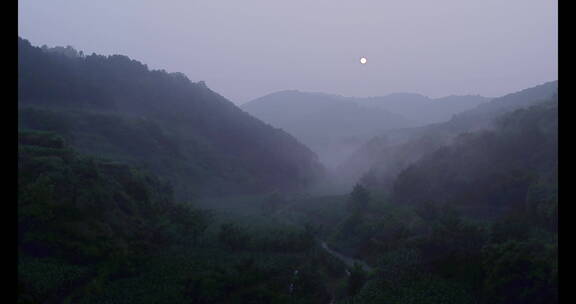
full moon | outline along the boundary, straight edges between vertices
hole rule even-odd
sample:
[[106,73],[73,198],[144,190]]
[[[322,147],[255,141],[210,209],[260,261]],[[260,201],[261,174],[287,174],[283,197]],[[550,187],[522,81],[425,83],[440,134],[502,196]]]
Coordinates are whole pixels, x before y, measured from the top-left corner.
[[363,56],[360,60],[361,65],[362,64],[366,64],[367,63],[367,59],[364,57]]

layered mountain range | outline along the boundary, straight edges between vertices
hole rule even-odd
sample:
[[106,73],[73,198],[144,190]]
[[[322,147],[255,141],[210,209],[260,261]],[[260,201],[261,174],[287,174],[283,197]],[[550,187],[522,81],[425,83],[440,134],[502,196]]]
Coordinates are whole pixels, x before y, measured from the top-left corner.
[[451,96],[435,99],[418,94],[400,93],[377,97],[356,98],[320,93],[301,92],[294,90],[288,90],[270,94],[245,103],[241,107],[252,115],[293,135],[317,153],[324,164],[330,168],[334,168],[347,158],[357,149],[373,137],[379,135],[388,130],[419,126],[449,119],[452,115],[486,102],[489,98],[478,96]]
[[370,183],[376,182],[387,189],[391,187],[397,175],[411,164],[423,156],[451,143],[454,138],[461,134],[486,129],[493,129],[496,125],[497,118],[507,113],[542,103],[547,101],[554,97],[557,92],[558,81],[550,82],[497,98],[455,115],[448,121],[419,127],[399,129],[387,131],[373,138],[339,166],[337,170],[338,175],[350,183],[358,180],[363,177],[365,182]]

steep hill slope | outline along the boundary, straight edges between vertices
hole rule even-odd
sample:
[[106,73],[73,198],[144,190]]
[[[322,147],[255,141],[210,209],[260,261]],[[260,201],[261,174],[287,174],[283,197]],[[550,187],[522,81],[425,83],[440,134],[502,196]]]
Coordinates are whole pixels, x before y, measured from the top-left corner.
[[[528,108],[514,111],[498,118],[495,129],[462,134],[451,144],[426,155],[401,172],[394,184],[392,198],[395,203],[418,204],[429,202],[495,210],[502,208],[528,209],[534,208],[533,212],[544,212],[542,208],[556,208],[552,204],[557,204],[558,128],[558,107],[557,98]],[[531,206],[531,204],[546,204],[546,206]],[[553,227],[555,223],[548,223]]]
[[[174,304],[251,303],[254,298],[261,303],[291,303],[288,289],[294,269],[298,269],[301,278],[292,294],[304,303],[329,302],[329,296],[324,286],[324,268],[341,266],[336,262],[326,262],[326,256],[316,245],[313,236],[303,227],[285,225],[267,215],[252,214],[248,219],[233,212],[199,209],[192,204],[175,200],[170,186],[153,174],[118,162],[91,157],[72,149],[61,136],[52,132],[20,131],[18,138],[18,303],[167,303]],[[259,205],[250,200],[251,211]]]
[[475,108],[456,115],[449,121],[420,127],[387,131],[378,136],[373,138],[365,145],[358,150],[338,168],[337,172],[349,183],[355,182],[362,177],[367,185],[377,185],[389,189],[397,174],[426,153],[430,153],[444,145],[449,144],[454,137],[461,133],[484,129],[494,128],[494,119],[504,113],[541,103],[550,98],[557,92],[557,80],[494,99]]
[[203,82],[192,83],[182,74],[148,69],[146,65],[122,55],[105,56],[95,55],[85,56],[77,52],[60,52],[56,49],[42,49],[34,46],[19,37],[18,52],[18,83],[19,128],[59,132],[78,150],[93,155],[118,159],[146,167],[174,184],[177,194],[188,198],[193,196],[246,193],[258,193],[276,190],[287,191],[301,190],[311,184],[323,171],[313,152],[284,131],[272,127],[252,117],[221,96],[207,88]]

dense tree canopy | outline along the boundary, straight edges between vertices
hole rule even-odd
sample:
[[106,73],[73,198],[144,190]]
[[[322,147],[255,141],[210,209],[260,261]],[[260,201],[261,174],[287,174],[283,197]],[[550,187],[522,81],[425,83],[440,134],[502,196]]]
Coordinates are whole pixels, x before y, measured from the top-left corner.
[[558,302],[558,96],[535,102],[533,97],[547,95],[557,84],[550,83],[496,99],[445,123],[391,133],[372,141],[371,156],[380,157],[378,163],[349,193],[317,197],[303,191],[323,174],[314,154],[292,137],[249,116],[201,83],[192,83],[183,74],[149,70],[146,66],[125,56],[84,55],[70,47],[32,47],[28,41],[19,38],[18,227],[18,303],[286,303],[398,303],[541,304]]
[[528,204],[543,204],[546,199],[550,205],[555,198],[555,186],[557,178],[557,102],[551,101],[539,105],[515,111],[500,118],[495,130],[461,134],[454,143],[426,156],[412,165],[400,174],[394,186],[393,199],[396,203],[419,204],[432,199],[441,204],[453,204],[463,207],[469,208],[471,212],[485,210],[505,210],[515,206],[519,208],[528,208]]
[[53,49],[33,47],[28,41],[19,38],[18,49],[18,96],[20,128],[58,132],[80,151],[94,155],[129,161],[133,164],[147,166],[154,172],[170,180],[179,196],[210,195],[303,190],[321,176],[322,169],[314,153],[283,131],[269,126],[245,113],[227,100],[209,89],[202,83],[192,83],[182,74],[148,69],[146,65],[122,55],[103,56],[94,54],[86,56],[72,56],[69,48]]

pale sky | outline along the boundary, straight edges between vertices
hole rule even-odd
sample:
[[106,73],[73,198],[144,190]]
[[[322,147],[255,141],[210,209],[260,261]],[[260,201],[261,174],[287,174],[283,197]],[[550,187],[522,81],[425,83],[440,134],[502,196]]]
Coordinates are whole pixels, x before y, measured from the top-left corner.
[[[558,65],[558,17],[556,0],[327,0],[164,0],[160,1],[130,0],[19,0],[18,34],[35,45],[62,46],[70,45],[89,54],[122,54],[146,64],[151,68],[184,73],[193,81],[205,81],[210,88],[238,104],[280,90],[293,89],[351,96],[379,96],[397,92],[413,92],[435,97],[457,94],[476,94],[495,97],[557,79]],[[368,58],[367,65],[360,64],[360,57]]]

